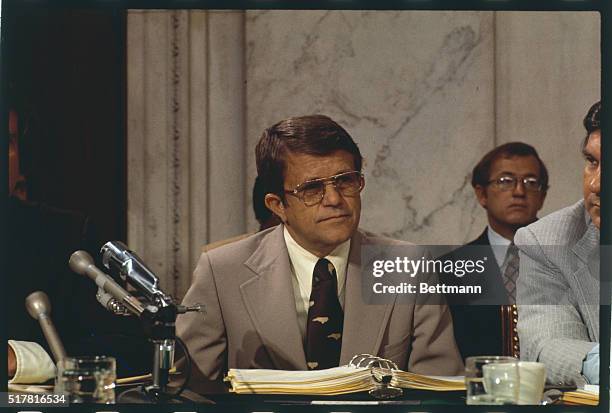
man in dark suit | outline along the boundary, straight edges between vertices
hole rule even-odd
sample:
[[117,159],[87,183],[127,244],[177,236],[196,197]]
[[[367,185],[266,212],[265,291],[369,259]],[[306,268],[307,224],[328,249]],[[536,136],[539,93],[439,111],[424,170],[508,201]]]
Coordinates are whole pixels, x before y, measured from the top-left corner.
[[518,274],[518,252],[512,241],[517,230],[535,221],[537,213],[542,207],[548,187],[548,171],[533,146],[520,142],[512,142],[498,146],[485,155],[474,168],[471,182],[480,205],[486,210],[488,225],[479,237],[452,253],[455,259],[478,256],[486,261],[486,271],[482,279],[483,295],[458,302],[456,297],[448,297],[453,318],[455,336],[460,352],[464,358],[477,355],[502,355],[519,356],[519,345],[516,330],[517,315],[515,303],[516,281]]

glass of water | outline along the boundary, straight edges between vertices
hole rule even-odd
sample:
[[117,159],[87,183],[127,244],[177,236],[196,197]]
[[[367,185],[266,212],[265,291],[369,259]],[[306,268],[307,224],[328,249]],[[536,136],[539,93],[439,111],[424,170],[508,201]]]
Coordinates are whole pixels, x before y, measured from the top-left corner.
[[469,405],[494,405],[517,404],[518,399],[519,385],[518,360],[516,358],[503,356],[475,356],[466,359],[466,366],[465,377],[467,394],[466,403]]
[[116,360],[112,357],[104,356],[89,356],[87,357],[68,357],[59,361],[57,365],[58,366],[55,387],[55,393],[66,394],[71,403],[101,403],[106,404],[115,403]]

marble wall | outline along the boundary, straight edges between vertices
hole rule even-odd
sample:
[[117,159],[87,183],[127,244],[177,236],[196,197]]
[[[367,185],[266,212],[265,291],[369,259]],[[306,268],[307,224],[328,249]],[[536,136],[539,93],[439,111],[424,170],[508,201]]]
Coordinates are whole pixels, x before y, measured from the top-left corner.
[[485,215],[476,201],[469,183],[471,169],[485,152],[504,141],[521,140],[534,144],[549,167],[552,185],[543,214],[566,206],[580,197],[581,157],[577,146],[582,136],[581,120],[590,104],[600,97],[599,15],[595,13],[559,13],[384,11],[131,11],[128,15],[128,114],[129,190],[139,188],[129,200],[129,241],[131,248],[158,263],[165,284],[179,297],[188,283],[187,268],[194,268],[201,245],[258,228],[251,209],[251,186],[255,175],[254,146],[264,128],[285,117],[316,113],[327,114],[345,126],[358,143],[365,157],[366,188],[363,193],[362,228],[418,243],[460,244],[476,236],[485,225]]
[[[254,146],[260,130],[278,120],[295,114],[326,113],[346,127],[358,142],[366,158],[367,185],[364,194],[362,226],[395,237],[421,243],[462,243],[474,238],[485,224],[484,214],[476,201],[469,181],[471,169],[485,152],[504,142],[522,140],[535,146],[550,168],[551,188],[543,214],[556,210],[580,198],[581,159],[578,146],[582,132],[581,120],[587,109],[599,96],[599,16],[595,13],[436,12],[417,11],[375,12],[345,11],[252,11],[247,13],[247,116],[248,146]],[[254,159],[247,156],[249,177],[254,176]]]
[[[394,237],[421,243],[461,243],[474,233],[473,227],[480,229],[483,223],[469,181],[469,171],[482,153],[492,147],[494,136],[494,97],[493,13],[316,11],[310,12],[263,11],[247,13],[247,130],[256,132],[282,118],[298,114],[325,113],[347,128],[359,145],[365,157],[366,188],[363,194],[362,227]],[[249,135],[248,146],[254,146],[258,135]],[[253,157],[249,159],[249,175],[254,174]]]

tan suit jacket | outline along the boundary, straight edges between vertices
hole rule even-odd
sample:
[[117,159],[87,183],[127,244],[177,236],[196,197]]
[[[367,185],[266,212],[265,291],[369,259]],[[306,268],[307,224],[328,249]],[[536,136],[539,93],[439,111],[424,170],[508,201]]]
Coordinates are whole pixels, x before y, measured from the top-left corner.
[[[283,234],[283,226],[280,225],[236,242],[203,253],[194,274],[193,282],[183,301],[184,305],[203,304],[206,312],[181,314],[177,320],[177,333],[185,342],[192,358],[192,388],[202,391],[210,381],[219,381],[229,368],[258,368],[296,370],[307,370],[303,340],[299,330],[289,257]],[[400,368],[422,374],[451,375],[462,374],[463,366],[454,339],[450,313],[446,305],[400,305],[394,301],[384,305],[367,305],[362,298],[361,245],[387,243],[388,239],[366,235],[358,230],[352,238],[345,287],[344,322],[340,364],[346,364],[355,354],[368,353],[391,359],[397,363]]]

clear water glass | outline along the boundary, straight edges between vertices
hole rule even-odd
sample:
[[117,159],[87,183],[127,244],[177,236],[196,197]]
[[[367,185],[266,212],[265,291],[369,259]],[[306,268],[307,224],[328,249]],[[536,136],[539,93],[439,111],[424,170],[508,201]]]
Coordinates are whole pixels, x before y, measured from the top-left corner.
[[466,391],[466,403],[469,405],[496,405],[517,404],[518,400],[519,384],[518,361],[516,358],[503,356],[475,356],[466,359],[466,369],[465,373]]
[[57,367],[58,367],[55,385],[55,393],[68,395],[70,403],[93,403],[110,404],[115,402],[116,362],[113,357],[103,356],[90,356],[86,357],[68,357],[58,362]]

